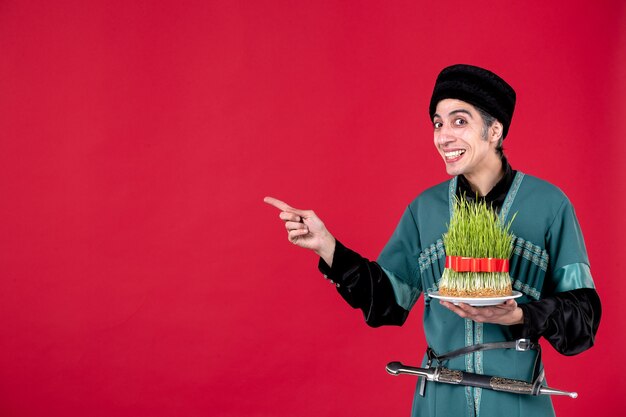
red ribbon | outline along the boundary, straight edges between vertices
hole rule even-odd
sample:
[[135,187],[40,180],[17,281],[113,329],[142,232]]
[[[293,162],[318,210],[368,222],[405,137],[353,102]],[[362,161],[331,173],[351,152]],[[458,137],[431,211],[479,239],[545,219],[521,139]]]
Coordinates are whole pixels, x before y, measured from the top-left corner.
[[452,269],[458,272],[509,272],[509,259],[487,258],[475,258],[456,256],[446,256],[445,268]]

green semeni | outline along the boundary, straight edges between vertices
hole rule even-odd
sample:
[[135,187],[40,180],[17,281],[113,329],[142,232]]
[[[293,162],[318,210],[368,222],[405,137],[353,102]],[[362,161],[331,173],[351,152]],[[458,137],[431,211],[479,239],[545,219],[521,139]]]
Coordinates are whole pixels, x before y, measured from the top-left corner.
[[[455,200],[454,212],[448,230],[443,237],[447,257],[480,258],[490,258],[509,261],[513,247],[512,243],[513,237],[510,228],[515,216],[505,225],[494,211],[484,201],[478,202],[471,202],[462,197]],[[507,267],[505,272],[488,272],[480,270],[458,271],[447,264],[439,283],[439,291],[441,295],[459,297],[493,297],[510,295],[512,291],[511,282]]]

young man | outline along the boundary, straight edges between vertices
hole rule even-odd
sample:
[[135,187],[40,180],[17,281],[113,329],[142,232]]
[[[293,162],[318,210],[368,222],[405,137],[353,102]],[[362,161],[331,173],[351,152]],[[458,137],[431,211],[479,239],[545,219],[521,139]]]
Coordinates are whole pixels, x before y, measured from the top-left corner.
[[[536,380],[541,368],[538,339],[544,336],[561,354],[574,355],[591,347],[599,324],[601,307],[590,272],[584,241],[572,206],[566,196],[557,188],[542,180],[512,169],[502,151],[502,143],[508,132],[515,105],[515,92],[505,81],[490,71],[470,65],[456,65],[443,69],[436,81],[429,109],[434,129],[434,143],[452,179],[426,190],[408,206],[395,231],[376,262],[369,261],[337,241],[314,212],[292,208],[284,202],[268,197],[264,200],[281,210],[280,216],[288,231],[288,239],[294,244],[315,251],[320,257],[319,268],[352,307],[362,309],[369,326],[402,325],[420,295],[424,294],[424,330],[429,347],[428,360],[468,346],[467,351],[445,360],[443,364],[450,369],[529,381]],[[513,288],[523,294],[521,298],[495,306],[481,307],[437,301],[428,296],[427,291],[436,288],[444,268],[445,252],[442,239],[449,223],[455,196],[471,199],[483,199],[495,209],[504,222],[517,212],[511,230],[514,235],[510,272]],[[475,388],[429,382],[426,386],[418,385],[413,404],[412,416],[540,416],[555,415],[549,396],[517,395]],[[515,341],[519,339],[531,339],[530,350],[516,350],[513,342],[506,348],[486,350],[481,347],[484,343]]]

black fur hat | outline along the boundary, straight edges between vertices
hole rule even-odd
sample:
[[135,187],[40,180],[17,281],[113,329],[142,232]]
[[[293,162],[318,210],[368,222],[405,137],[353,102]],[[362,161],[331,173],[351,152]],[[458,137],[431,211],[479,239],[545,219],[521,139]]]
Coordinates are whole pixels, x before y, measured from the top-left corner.
[[438,102],[444,99],[457,99],[473,105],[483,110],[503,124],[503,139],[507,135],[515,107],[516,95],[514,89],[499,76],[488,70],[471,65],[457,64],[443,69],[437,78],[429,107],[429,113],[432,121]]

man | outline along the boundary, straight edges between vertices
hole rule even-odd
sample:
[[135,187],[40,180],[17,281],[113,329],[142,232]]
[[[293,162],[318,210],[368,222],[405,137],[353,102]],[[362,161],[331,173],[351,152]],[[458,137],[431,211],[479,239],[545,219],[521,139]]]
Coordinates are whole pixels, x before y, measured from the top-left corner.
[[[266,202],[280,209],[291,243],[314,251],[320,256],[319,269],[337,286],[337,290],[352,307],[362,309],[369,326],[402,325],[420,294],[424,294],[424,329],[429,348],[423,364],[442,364],[451,369],[529,381],[537,380],[541,367],[538,339],[543,336],[563,355],[579,354],[593,345],[601,314],[601,307],[590,272],[584,241],[573,209],[567,197],[557,188],[542,180],[512,169],[502,151],[502,143],[508,132],[515,104],[516,93],[505,81],[490,71],[470,65],[454,65],[443,70],[437,78],[429,108],[434,130],[434,143],[452,179],[426,190],[408,206],[395,231],[376,262],[369,261],[337,241],[314,212],[296,209],[268,196]],[[511,228],[514,235],[510,272],[513,288],[523,294],[519,301],[509,300],[497,306],[481,307],[437,301],[428,296],[427,291],[436,288],[444,268],[445,252],[442,239],[449,223],[455,196],[472,200],[483,199],[496,211],[504,222],[517,212]],[[429,383],[418,385],[413,404],[412,416],[542,416],[555,415],[549,396],[518,395],[461,386]],[[531,339],[530,350],[515,350],[513,340]],[[485,350],[483,343],[510,342],[507,348]],[[469,347],[459,355],[442,358],[446,353]]]

